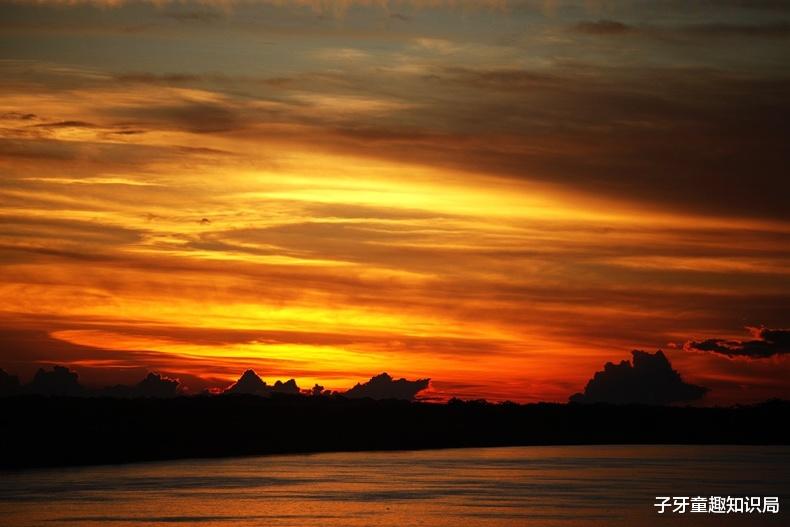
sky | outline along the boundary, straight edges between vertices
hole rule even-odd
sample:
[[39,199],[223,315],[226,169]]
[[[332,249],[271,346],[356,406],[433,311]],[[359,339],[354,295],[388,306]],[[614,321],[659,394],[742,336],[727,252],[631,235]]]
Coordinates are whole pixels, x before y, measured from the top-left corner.
[[790,396],[790,206],[790,2],[775,0],[642,1],[412,0],[0,1],[0,367],[28,379],[40,367],[61,363],[79,372],[82,383],[99,385],[138,380],[149,370],[177,378],[192,392],[226,386],[251,366],[266,380],[295,378],[300,385],[344,389],[383,371],[397,377],[432,379],[427,397],[564,402],[609,361],[629,360],[632,350],[663,351],[684,380],[708,388],[703,404],[733,404]]

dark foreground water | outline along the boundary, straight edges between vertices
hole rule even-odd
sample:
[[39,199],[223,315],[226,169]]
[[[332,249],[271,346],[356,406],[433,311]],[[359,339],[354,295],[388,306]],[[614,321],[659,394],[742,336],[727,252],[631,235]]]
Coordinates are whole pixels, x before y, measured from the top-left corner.
[[[790,447],[650,446],[560,446],[443,450],[412,452],[338,453],[210,460],[191,460],[119,466],[58,469],[0,473],[0,525],[8,526],[144,525],[257,526],[529,526],[788,525],[790,498]],[[780,496],[780,514],[656,514],[655,496],[729,496]]]

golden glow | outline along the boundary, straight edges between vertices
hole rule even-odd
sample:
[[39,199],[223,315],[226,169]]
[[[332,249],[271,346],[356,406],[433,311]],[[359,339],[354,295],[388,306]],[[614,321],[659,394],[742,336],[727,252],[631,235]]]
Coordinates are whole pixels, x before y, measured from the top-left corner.
[[[327,1],[197,2],[128,3],[96,2],[18,2],[10,13],[28,33],[0,30],[18,45],[0,60],[0,326],[45,331],[54,352],[31,363],[57,362],[83,368],[149,368],[190,379],[194,389],[222,386],[251,366],[269,380],[294,376],[304,389],[315,382],[340,390],[384,370],[396,376],[433,378],[432,396],[565,400],[607,361],[625,359],[632,348],[652,349],[738,329],[737,325],[780,324],[788,293],[787,217],[748,194],[781,187],[753,166],[758,185],[725,173],[738,148],[708,142],[734,136],[730,108],[717,108],[707,89],[738,79],[729,89],[748,103],[765,73],[730,63],[730,44],[723,36],[706,49],[711,61],[696,71],[668,40],[637,34],[642,22],[630,20],[629,51],[574,29],[599,3],[561,10],[556,2],[528,2],[510,11],[507,2],[447,2]],[[739,379],[728,364],[668,351],[694,380]],[[757,43],[752,51],[769,65],[774,56]],[[737,200],[714,193],[730,184]],[[638,61],[643,56],[656,57],[655,71]],[[752,365],[753,378],[773,375]],[[315,10],[341,15],[329,22]],[[701,108],[698,124],[686,109]]]

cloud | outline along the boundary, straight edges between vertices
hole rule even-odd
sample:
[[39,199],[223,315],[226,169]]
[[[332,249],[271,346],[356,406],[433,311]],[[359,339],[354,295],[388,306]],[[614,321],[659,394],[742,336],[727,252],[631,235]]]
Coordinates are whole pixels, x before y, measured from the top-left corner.
[[156,398],[172,397],[178,394],[179,381],[175,379],[171,379],[152,372],[147,375],[146,378],[136,385],[136,391],[139,396],[146,397],[158,397]]
[[133,385],[116,385],[91,391],[90,395],[105,397],[112,397],[135,398],[139,397],[154,398],[169,398],[179,395],[180,380],[165,377],[158,373],[149,372],[143,380]]
[[115,114],[120,117],[153,121],[163,127],[170,127],[198,134],[225,132],[242,128],[244,124],[243,118],[230,104],[218,102],[193,102],[187,101],[176,104],[144,107],[122,108],[114,110]]
[[[13,328],[0,326],[0,360],[8,364],[23,364],[28,362],[49,363],[83,363],[101,359],[117,361],[124,366],[155,360],[159,356],[155,353],[141,350],[118,350],[108,349],[92,346],[83,346],[52,337],[49,332],[37,329]],[[6,321],[7,325],[17,320]],[[34,373],[30,370],[26,375]]]
[[[78,95],[80,111],[59,112],[46,121],[93,123],[101,128],[78,129],[91,137],[112,141],[129,132],[149,132],[152,141],[166,131],[202,136],[223,135],[264,145],[281,144],[444,167],[550,185],[580,193],[686,212],[691,206],[696,213],[786,219],[790,213],[781,198],[788,191],[786,139],[790,107],[785,96],[790,80],[782,70],[729,71],[717,62],[709,65],[599,63],[594,60],[555,63],[551,68],[503,66],[492,67],[448,58],[414,75],[384,70],[372,72],[369,64],[350,65],[342,78],[312,69],[316,65],[306,64],[284,84],[273,88],[272,79],[245,75],[185,73],[157,74],[142,72],[101,77],[44,70],[46,84],[18,66],[4,65],[3,71],[33,93],[58,93],[58,86],[77,88],[61,95],[64,103]],[[17,142],[0,146],[7,156],[34,158],[39,155],[80,158],[79,153],[39,140],[37,148]],[[659,30],[605,19],[577,24],[576,29],[600,33],[635,32]],[[35,128],[41,134],[67,134],[69,128],[23,126],[19,119],[9,122],[15,139]],[[699,24],[688,31],[757,31],[733,26],[709,27]],[[116,145],[103,144],[107,156],[132,158]],[[655,43],[665,55],[677,53],[673,43]],[[152,153],[136,151],[134,160],[149,159]],[[121,81],[127,93],[121,97],[116,84]],[[10,96],[20,96],[18,87],[10,86]],[[782,32],[781,26],[771,25],[768,32]],[[436,46],[435,39],[419,42]],[[439,101],[430,94],[442,91]]]
[[581,33],[596,35],[618,35],[630,32],[633,28],[621,22],[613,20],[600,19],[596,21],[582,21],[572,27],[574,31]]
[[11,375],[1,368],[0,369],[0,396],[12,395],[18,393],[20,386],[19,378],[15,375]]
[[37,115],[32,113],[12,112],[7,112],[0,115],[0,119],[5,120],[33,121],[38,119]]
[[64,121],[50,122],[36,124],[31,126],[41,128],[94,128],[97,126],[95,124],[83,121],[73,120],[68,120]]
[[56,365],[51,372],[43,369],[39,369],[31,382],[23,389],[28,393],[43,395],[62,396],[78,396],[84,394],[84,389],[79,383],[77,373],[72,371],[65,367]]
[[223,13],[219,11],[203,10],[186,10],[180,11],[175,10],[166,12],[161,16],[168,18],[184,23],[188,23],[192,22],[203,23],[213,22],[224,18]]
[[254,370],[248,368],[236,382],[226,389],[224,393],[229,394],[238,394],[264,396],[268,396],[274,393],[297,395],[301,393],[299,388],[294,378],[284,382],[277,380],[273,386],[269,386],[266,382],[261,379]]
[[628,34],[651,38],[662,39],[682,37],[698,39],[753,38],[783,38],[790,37],[790,23],[782,21],[753,24],[709,22],[676,26],[654,25],[646,25],[634,26],[615,20],[602,19],[595,21],[582,21],[570,27],[573,32],[598,36],[612,36]]
[[164,74],[142,73],[128,73],[115,76],[118,82],[130,84],[142,84],[163,85],[178,84],[199,83],[212,80],[212,76],[189,74]]
[[790,11],[790,4],[785,0],[717,0],[714,2],[708,2],[716,7],[731,7],[743,9],[747,9],[773,11]]
[[678,29],[678,33],[690,36],[728,38],[785,38],[790,37],[790,23],[782,21],[761,24],[715,23],[695,24],[684,26]]
[[725,355],[729,357],[745,357],[755,359],[766,358],[790,353],[790,329],[771,329],[763,327],[747,327],[753,336],[752,340],[742,340],[709,339],[701,341],[689,341],[684,344],[684,351],[710,352]]
[[[381,151],[397,150],[404,159],[499,173],[519,179],[548,182],[587,193],[685,210],[690,206],[702,213],[788,218],[788,209],[773,192],[788,187],[787,179],[781,176],[789,155],[780,145],[788,133],[787,121],[782,118],[790,109],[784,94],[790,80],[781,74],[766,79],[751,75],[736,77],[714,68],[650,67],[603,67],[576,63],[553,69],[550,73],[508,68],[493,69],[451,68],[430,77],[430,82],[449,87],[447,99],[424,113],[449,131],[447,135],[418,135],[400,150],[396,141],[378,145]],[[462,150],[456,147],[464,142],[462,129],[486,138],[485,144],[469,139]],[[757,179],[743,185],[745,173],[754,173]],[[755,171],[754,159],[760,159],[760,170]],[[711,92],[719,93],[723,96],[711,99]],[[755,129],[755,137],[743,132]]]
[[33,218],[20,216],[6,215],[0,213],[0,225],[4,229],[12,230],[19,235],[52,239],[50,248],[54,249],[55,239],[60,245],[70,242],[83,248],[90,246],[124,245],[139,241],[143,235],[141,231],[118,226],[112,226],[93,221],[70,220],[55,218]]
[[[318,12],[332,12],[339,15],[354,6],[384,8],[392,5],[399,5],[406,4],[418,7],[447,7],[453,9],[461,7],[468,9],[477,7],[500,8],[506,5],[508,0],[409,0],[405,3],[401,0],[252,0],[202,0],[200,4],[223,10],[227,10],[237,5],[256,3],[265,5],[284,6],[291,5],[299,7],[303,6],[311,8]],[[132,0],[19,0],[19,3],[27,3],[62,6],[92,5],[107,8],[119,8],[128,4],[137,3]],[[145,0],[141,2],[158,6],[183,3],[181,0]],[[535,0],[532,4],[536,6],[549,6],[554,4],[554,0]]]
[[587,384],[583,394],[577,393],[570,397],[570,402],[589,403],[602,402],[620,404],[628,404],[632,403],[660,405],[681,402],[693,401],[701,398],[708,390],[707,388],[687,383],[682,380],[678,372],[672,369],[670,362],[661,350],[653,354],[638,350],[633,350],[633,363],[625,360],[618,364],[606,363],[603,371],[598,371]]
[[288,381],[284,382],[277,380],[271,390],[272,393],[277,393],[297,395],[301,393],[299,388],[294,379],[289,379]]
[[[775,326],[788,307],[787,261],[788,224],[741,221],[744,215],[788,219],[788,71],[776,66],[782,48],[770,40],[705,38],[642,39],[647,22],[676,31],[687,23],[758,24],[761,19],[694,12],[680,18],[606,9],[589,16],[562,8],[556,17],[461,22],[435,10],[407,25],[355,14],[346,24],[327,24],[301,9],[281,19],[247,7],[205,34],[203,26],[160,19],[176,5],[134,14],[78,9],[69,25],[146,23],[154,13],[156,36],[174,44],[152,64],[138,39],[101,41],[75,66],[54,46],[26,54],[30,61],[0,61],[3,231],[1,241],[3,312],[39,317],[34,325],[47,329],[57,316],[62,329],[84,329],[88,318],[123,327],[121,334],[162,331],[162,339],[132,339],[139,352],[106,349],[124,342],[113,337],[78,342],[82,347],[39,339],[23,348],[0,345],[0,365],[28,380],[42,363],[74,367],[84,385],[94,386],[99,366],[112,362],[100,382],[133,385],[151,369],[175,375],[190,388],[224,386],[252,361],[258,369],[347,388],[382,364],[396,371],[426,371],[437,357],[444,361],[442,380],[459,384],[452,396],[565,399],[584,373],[604,364],[610,351],[637,341],[666,342],[694,328],[730,328],[744,313]],[[727,367],[740,368],[738,386],[769,386],[762,366],[686,354],[689,363],[714,363],[709,371],[672,360],[684,373],[723,394],[709,377]],[[368,53],[371,60],[322,62],[316,52],[336,48]],[[307,353],[275,347],[281,358],[258,360],[264,345],[302,343]],[[586,18],[582,31],[627,35],[607,39],[568,33],[568,27]],[[487,359],[470,384],[464,363],[482,353]],[[247,329],[235,335],[221,335],[223,325]],[[56,22],[70,14],[59,8],[48,15]],[[586,352],[593,337],[598,358],[590,359]],[[508,35],[492,27],[528,28]],[[256,46],[263,40],[276,39],[279,48]],[[558,354],[573,367],[560,372]],[[191,382],[186,371],[205,378]]]
[[325,390],[324,386],[320,385],[317,382],[310,391],[309,394],[312,396],[316,397],[324,395],[329,395],[329,391]]
[[[136,383],[150,371],[167,371],[170,377],[177,376],[180,382],[179,388],[194,393],[206,388],[214,388],[224,385],[220,377],[239,369],[235,363],[226,364],[200,359],[179,359],[170,354],[153,351],[149,348],[134,349],[135,343],[131,341],[129,349],[119,349],[95,345],[85,345],[65,340],[69,333],[64,333],[56,320],[49,320],[51,331],[24,328],[29,322],[17,318],[3,321],[6,325],[0,324],[0,366],[19,375],[23,379],[32,379],[39,364],[60,364],[76,370],[86,387],[110,386],[114,391],[111,395],[122,397],[137,396]],[[195,340],[213,346],[221,346],[229,340],[247,342],[254,333],[234,336],[235,332],[219,331],[209,331],[204,337],[197,336]],[[135,333],[124,334],[121,327],[107,338],[108,344]],[[172,328],[170,332],[164,331],[168,338],[178,339],[184,329]],[[150,333],[155,337],[163,330],[159,328]],[[161,375],[161,381],[168,381],[167,376]],[[106,391],[111,388],[105,388],[97,391]],[[11,330],[10,325],[18,326]]]
[[419,379],[414,381],[410,381],[403,378],[395,380],[388,373],[383,373],[375,376],[365,383],[359,383],[342,395],[351,398],[394,399],[414,400],[417,393],[428,388],[430,379]]
[[248,368],[235,383],[225,390],[225,393],[232,394],[259,395],[261,396],[269,394],[269,388],[263,380],[258,376],[254,370]]

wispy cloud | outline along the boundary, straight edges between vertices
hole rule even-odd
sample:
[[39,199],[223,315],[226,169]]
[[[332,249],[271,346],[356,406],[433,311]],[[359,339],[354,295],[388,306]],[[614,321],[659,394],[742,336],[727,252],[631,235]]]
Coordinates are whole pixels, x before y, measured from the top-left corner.
[[[15,20],[70,29],[45,35],[39,30],[0,29],[16,44],[0,62],[0,322],[8,329],[0,366],[15,371],[57,359],[90,380],[110,364],[121,373],[153,367],[195,389],[226,383],[248,367],[307,386],[317,382],[335,390],[387,369],[412,378],[431,378],[434,395],[565,401],[601,363],[636,347],[651,349],[696,338],[732,351],[750,346],[726,331],[744,325],[786,328],[790,226],[787,205],[788,74],[780,65],[782,27],[772,11],[754,9],[749,23],[706,6],[680,23],[657,16],[649,28],[619,6],[494,2],[482,11],[465,2],[294,2],[112,4],[113,9],[53,9],[49,2],[1,7]],[[774,353],[772,371],[760,361],[726,361],[712,353],[674,353],[671,358],[690,383],[711,387],[711,402],[778,394],[789,364]],[[143,26],[151,39],[139,39],[120,30]],[[689,52],[688,39],[703,44]]]

